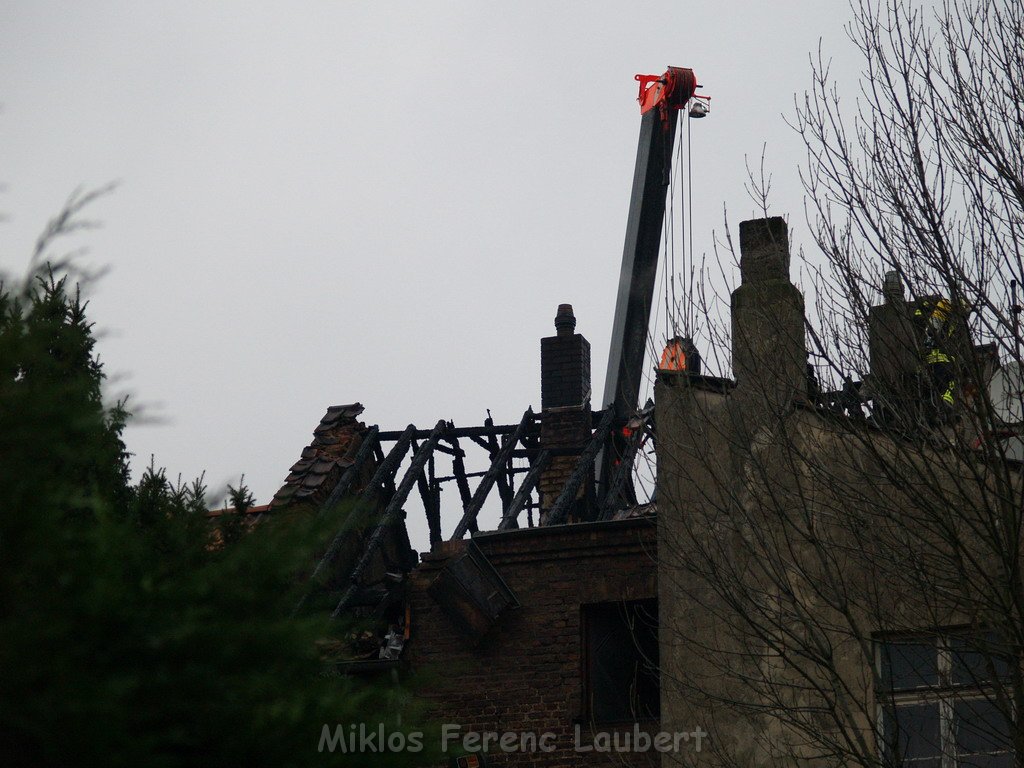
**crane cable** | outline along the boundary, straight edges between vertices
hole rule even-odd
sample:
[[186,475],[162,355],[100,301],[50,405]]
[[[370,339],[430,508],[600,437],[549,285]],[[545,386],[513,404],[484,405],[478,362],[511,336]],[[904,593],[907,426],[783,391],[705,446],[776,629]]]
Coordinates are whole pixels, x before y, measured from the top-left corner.
[[675,169],[672,162],[674,146],[666,153],[669,167],[669,208],[668,215],[663,217],[663,250],[666,256],[663,267],[663,276],[665,311],[665,340],[671,338],[676,324],[675,317],[675,307],[673,299],[673,277],[675,270],[674,204],[675,200],[674,192],[675,186]]
[[[681,324],[684,335],[691,335],[691,298],[688,294],[689,286],[687,266],[692,259],[692,157],[690,137],[690,121],[688,111],[684,111],[687,144],[686,161],[686,176],[684,177],[682,130],[675,137],[675,162],[671,163],[669,179],[669,211],[663,222],[663,250],[666,255],[663,277],[665,316],[665,340],[679,335]],[[679,187],[680,263],[676,260],[676,199],[675,190]],[[680,303],[676,290],[678,280],[683,304]],[[689,260],[687,256],[687,246],[689,242]],[[691,221],[687,225],[687,215]]]
[[[677,319],[679,312],[683,312],[683,327],[684,335],[689,335],[688,313],[684,311],[688,301],[686,274],[686,240],[687,228],[685,204],[688,199],[687,193],[691,191],[692,180],[683,180],[683,170],[682,131],[680,131],[677,154],[678,166],[678,171],[680,175],[680,220],[681,226],[680,241],[682,261],[681,269],[674,270],[673,281],[673,287],[678,278],[681,282],[681,290],[683,305],[679,304],[674,294],[673,298],[676,303]],[[686,122],[688,130],[689,122],[688,111],[683,109],[683,118]],[[678,324],[674,335],[678,335]]]
[[[672,311],[670,300],[670,293],[669,282],[671,271],[670,262],[675,258],[672,249],[672,239],[669,234],[669,221],[671,217],[671,206],[670,208],[670,216],[663,219],[663,250],[667,258],[659,265],[662,271],[662,277],[664,305],[664,331],[666,340],[670,335],[670,330]],[[671,175],[670,177],[670,192],[672,187]],[[671,205],[671,191],[670,193],[670,207]],[[655,354],[657,348],[655,343]]]
[[[678,159],[681,149],[678,133],[673,140],[673,146],[668,154],[669,164],[668,214],[663,219],[663,249],[666,256],[664,270],[664,283],[666,314],[665,342],[678,333],[678,306],[675,288],[677,271],[676,252],[675,220],[677,177],[681,186],[682,180],[678,176],[681,165],[677,162],[673,162],[673,153]],[[683,191],[680,185],[680,200],[682,198]]]
[[[671,269],[669,277],[669,283],[671,291],[671,302],[673,310],[671,328],[671,337],[678,335],[679,317],[679,306],[676,291],[676,278],[678,270],[675,247],[675,189],[678,185],[680,193],[680,202],[685,191],[682,178],[678,175],[680,166],[674,161],[672,165],[670,196],[671,200],[669,214],[671,233]],[[678,159],[678,142],[675,147]],[[678,136],[674,138],[678,141]]]
[[[693,335],[695,322],[695,303],[691,291],[694,287],[691,281],[694,257],[693,242],[693,195],[691,121],[688,109],[684,113],[686,140],[685,165],[685,176],[684,178],[683,143],[682,131],[679,132],[676,169],[680,176],[679,184],[680,232],[680,262],[678,270],[675,261],[675,247],[673,242],[672,251],[672,300],[674,308],[673,327],[673,335],[678,335],[680,324],[682,328],[682,335],[689,337]],[[675,284],[679,282],[681,300],[675,293]]]
[[[668,214],[663,217],[663,259],[660,263],[664,306],[664,337],[666,346],[669,339],[680,335],[692,337],[696,320],[696,304],[690,293],[692,289],[693,237],[693,198],[691,121],[688,109],[683,109],[686,139],[685,164],[684,168],[683,130],[678,130],[667,155],[669,162]],[[676,187],[679,191],[679,261],[676,252]],[[648,338],[651,352],[657,362],[660,350],[652,333]],[[660,328],[661,322],[657,315],[659,308],[655,313],[651,327],[652,332]],[[677,296],[677,280],[679,284],[679,292]]]
[[[687,259],[684,255],[685,268],[693,269],[694,260],[693,237],[693,193],[692,170],[691,119],[687,109],[686,118],[687,148],[687,168],[689,195],[687,199],[689,222],[688,226],[689,242],[689,255]],[[692,296],[686,293],[684,285],[684,294],[686,294],[687,309],[684,328],[686,335],[691,337],[695,334],[692,325],[696,323],[694,304]],[[688,273],[684,271],[684,280]]]

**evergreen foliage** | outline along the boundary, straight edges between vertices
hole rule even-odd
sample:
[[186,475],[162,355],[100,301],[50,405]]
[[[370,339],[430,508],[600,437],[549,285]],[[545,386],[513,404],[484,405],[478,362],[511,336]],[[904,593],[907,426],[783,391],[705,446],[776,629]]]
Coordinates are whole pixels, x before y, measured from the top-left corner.
[[[243,534],[240,526],[218,545],[207,517],[204,480],[173,484],[152,461],[136,485],[130,485],[128,457],[122,437],[126,416],[124,403],[104,408],[102,386],[104,375],[81,293],[48,267],[20,283],[0,283],[0,754],[4,765],[69,766],[393,765],[422,763],[426,755],[349,755],[318,752],[323,726],[363,722],[397,731],[403,710],[409,727],[408,695],[391,680],[369,683],[327,673],[319,648],[344,631],[320,616],[292,616],[299,579],[327,522],[277,516]],[[231,491],[238,512],[255,501],[243,484]]]

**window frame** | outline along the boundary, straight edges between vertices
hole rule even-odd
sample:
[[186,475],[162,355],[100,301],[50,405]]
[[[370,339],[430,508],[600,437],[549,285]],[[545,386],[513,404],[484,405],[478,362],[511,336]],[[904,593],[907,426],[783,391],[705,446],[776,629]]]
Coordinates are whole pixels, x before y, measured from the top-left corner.
[[[955,676],[956,642],[980,636],[963,628],[912,634],[880,634],[873,637],[876,689],[877,745],[884,764],[906,766],[929,765],[936,757],[902,758],[895,754],[900,736],[886,733],[889,720],[897,717],[897,709],[920,705],[937,706],[939,732],[939,768],[959,768],[972,758],[1010,756],[1014,753],[1012,740],[1006,750],[959,753],[957,738],[957,704],[964,702],[981,702],[998,705],[994,691],[1000,675],[993,661],[994,678],[987,670],[985,679],[956,682]],[[924,684],[895,689],[890,685],[886,687],[887,677],[892,678],[892,661],[886,662],[886,648],[898,647],[901,643],[934,646],[936,679],[934,684]]]

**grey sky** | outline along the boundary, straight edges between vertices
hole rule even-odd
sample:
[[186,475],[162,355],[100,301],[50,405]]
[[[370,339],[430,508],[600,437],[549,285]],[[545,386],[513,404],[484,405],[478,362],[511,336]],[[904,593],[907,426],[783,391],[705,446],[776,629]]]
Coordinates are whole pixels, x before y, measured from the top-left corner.
[[139,466],[150,458],[187,478],[205,469],[211,486],[245,475],[261,504],[270,499],[328,405],[359,400],[367,409],[363,419],[387,429],[445,419],[479,424],[489,407],[500,422],[516,421],[527,405],[539,406],[539,341],[551,333],[556,304],[570,301],[594,350],[594,392],[601,393],[639,125],[634,73],[660,73],[669,65],[692,67],[712,100],[711,118],[692,124],[695,252],[708,252],[727,205],[733,226],[753,209],[744,192],[744,155],[756,161],[766,141],[775,212],[789,215],[795,240],[807,244],[797,172],[803,147],[781,118],[810,83],[809,55],[822,39],[838,77],[852,83],[860,67],[841,29],[849,10],[841,1],[584,3],[68,2],[7,2],[0,4],[0,207],[10,220],[0,226],[0,269],[21,274],[35,237],[73,188],[120,180],[120,188],[90,210],[105,226],[65,245],[89,247],[86,263],[112,268],[93,293],[92,316],[104,336],[99,347],[115,386],[164,423],[130,426],[127,440]]

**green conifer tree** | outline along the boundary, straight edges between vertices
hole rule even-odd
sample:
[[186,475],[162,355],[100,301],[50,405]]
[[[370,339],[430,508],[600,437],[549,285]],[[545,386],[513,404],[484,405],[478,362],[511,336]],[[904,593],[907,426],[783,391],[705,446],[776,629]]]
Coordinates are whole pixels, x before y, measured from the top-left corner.
[[[324,640],[343,633],[323,616],[292,616],[299,580],[324,521],[279,518],[237,537],[227,546],[212,546],[203,479],[174,485],[153,461],[135,486],[129,484],[128,456],[122,437],[126,415],[123,402],[109,409],[103,405],[103,373],[82,295],[54,270],[45,268],[19,284],[0,283],[0,761],[5,765],[58,766],[223,766],[418,765],[427,760],[424,752],[354,754],[319,752],[324,726],[385,722],[388,731],[414,728],[405,692],[390,681],[371,683],[329,674],[319,650]],[[244,485],[233,492],[236,507],[254,502]]]

